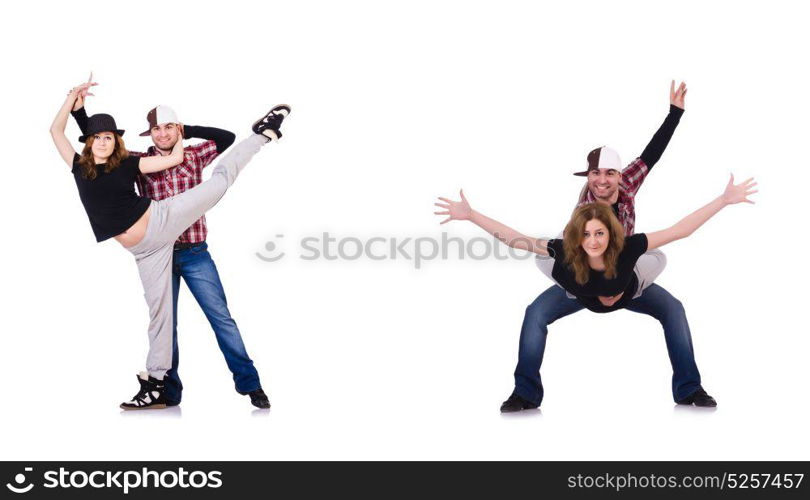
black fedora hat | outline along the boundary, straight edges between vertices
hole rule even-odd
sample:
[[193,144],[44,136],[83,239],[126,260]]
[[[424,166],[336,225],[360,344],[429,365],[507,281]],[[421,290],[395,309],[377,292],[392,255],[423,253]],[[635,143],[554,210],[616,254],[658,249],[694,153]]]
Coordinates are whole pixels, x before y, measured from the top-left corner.
[[124,130],[117,129],[117,128],[114,118],[108,114],[95,114],[88,118],[86,134],[79,137],[79,141],[85,143],[87,138],[101,132],[113,132],[121,136],[124,134]]

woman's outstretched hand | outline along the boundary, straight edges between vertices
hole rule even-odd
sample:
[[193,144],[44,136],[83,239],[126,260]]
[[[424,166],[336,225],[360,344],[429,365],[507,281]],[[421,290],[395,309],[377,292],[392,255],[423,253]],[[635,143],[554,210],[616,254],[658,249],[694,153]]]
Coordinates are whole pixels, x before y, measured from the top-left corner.
[[434,212],[437,215],[448,215],[448,217],[440,223],[443,224],[453,220],[469,220],[472,215],[472,210],[469,203],[465,197],[462,189],[460,192],[461,201],[455,201],[442,197],[437,198],[444,203],[435,203],[435,205],[446,210]]
[[750,178],[740,184],[734,185],[734,177],[732,173],[730,179],[722,196],[723,202],[728,205],[744,202],[754,204],[754,201],[748,199],[749,196],[758,192],[758,190],[753,189],[757,184],[754,180],[754,178]]

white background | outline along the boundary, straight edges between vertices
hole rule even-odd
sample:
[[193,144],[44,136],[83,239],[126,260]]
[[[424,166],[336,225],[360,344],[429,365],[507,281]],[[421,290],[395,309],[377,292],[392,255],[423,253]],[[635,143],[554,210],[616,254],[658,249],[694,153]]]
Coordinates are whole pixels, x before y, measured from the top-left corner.
[[[255,2],[19,3],[1,18],[4,180],[2,198],[2,311],[0,460],[452,459],[808,459],[807,396],[807,237],[808,35],[799,3],[770,2],[768,9],[743,2],[408,2]],[[670,264],[658,282],[685,303],[705,388],[720,402],[716,412],[675,407],[670,397],[670,369],[661,329],[653,319],[625,311],[603,316],[584,311],[552,325],[543,367],[546,396],[541,410],[503,417],[497,408],[510,393],[524,308],[551,283],[528,260],[433,260],[417,271],[409,261],[302,261],[296,256],[298,239],[328,231],[339,237],[482,236],[482,231],[466,222],[438,226],[432,202],[463,187],[474,208],[535,236],[556,234],[567,219],[583,180],[573,177],[591,148],[608,143],[628,162],[640,153],[667,113],[669,83],[672,78],[688,82],[687,110],[669,147],[637,197],[637,231],[663,229],[721,193],[730,172],[759,179],[758,204],[730,206],[690,238],[665,248]],[[218,126],[246,136],[250,124],[276,102],[294,106],[281,143],[266,147],[209,217],[209,246],[219,268],[233,313],[274,407],[268,412],[255,412],[246,397],[238,396],[206,320],[185,288],[180,299],[181,372],[186,388],[182,405],[172,410],[120,413],[117,404],[135,394],[146,351],[147,312],[132,256],[112,240],[96,245],[71,176],[52,144],[47,130],[68,89],[92,72],[100,83],[87,109],[114,114],[131,150],[147,148],[145,113],[159,102],[173,106],[185,123]],[[288,257],[270,265],[255,257],[278,233]],[[80,135],[71,121],[68,136]]]

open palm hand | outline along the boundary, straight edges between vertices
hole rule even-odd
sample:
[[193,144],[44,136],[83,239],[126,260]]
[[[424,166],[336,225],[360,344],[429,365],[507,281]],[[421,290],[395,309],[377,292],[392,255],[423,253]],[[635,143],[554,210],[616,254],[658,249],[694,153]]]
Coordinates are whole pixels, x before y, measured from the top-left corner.
[[460,201],[455,201],[442,197],[438,198],[444,203],[435,203],[435,205],[446,210],[434,212],[437,215],[447,215],[448,217],[440,223],[443,224],[453,220],[469,220],[472,215],[472,210],[469,203],[464,195],[463,190],[460,190]]
[[730,179],[722,196],[724,202],[729,205],[744,202],[753,204],[756,203],[747,197],[758,192],[758,190],[752,189],[758,185],[754,180],[754,178],[750,178],[740,184],[734,185],[734,177],[731,173]]

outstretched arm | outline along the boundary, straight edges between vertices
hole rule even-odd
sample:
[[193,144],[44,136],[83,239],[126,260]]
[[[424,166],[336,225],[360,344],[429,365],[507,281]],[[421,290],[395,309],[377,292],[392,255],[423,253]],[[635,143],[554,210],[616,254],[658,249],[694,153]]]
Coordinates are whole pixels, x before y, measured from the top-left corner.
[[456,202],[442,197],[438,198],[444,203],[434,203],[445,211],[433,212],[437,215],[448,215],[448,218],[440,223],[444,224],[452,220],[469,220],[502,242],[513,248],[529,251],[544,256],[549,255],[547,248],[547,240],[529,237],[509,227],[474,210],[470,206],[461,189],[460,193],[461,201]]
[[176,166],[183,162],[184,158],[184,149],[182,139],[181,137],[175,144],[170,154],[165,156],[160,155],[144,157],[141,157],[139,165],[140,172],[143,174],[158,172]]
[[759,191],[752,189],[758,184],[751,178],[735,186],[733,173],[723,194],[703,207],[692,213],[668,229],[647,234],[648,244],[648,251],[689,236],[711,218],[726,206],[743,202],[754,204],[754,202],[747,197]]

